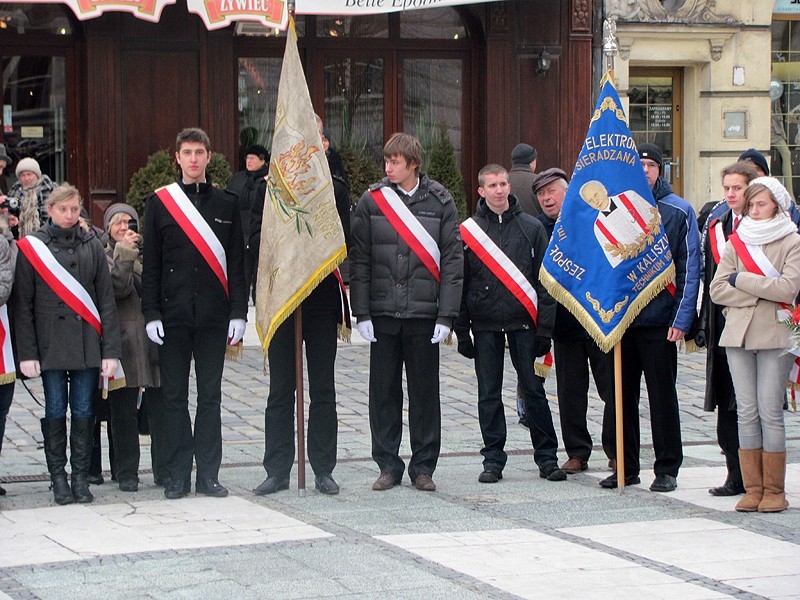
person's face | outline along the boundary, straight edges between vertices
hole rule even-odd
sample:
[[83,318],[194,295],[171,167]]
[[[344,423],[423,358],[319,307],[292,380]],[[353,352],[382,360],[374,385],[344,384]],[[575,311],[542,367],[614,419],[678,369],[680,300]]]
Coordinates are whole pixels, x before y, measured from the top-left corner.
[[205,174],[206,168],[210,160],[210,153],[201,142],[183,142],[180,147],[179,151],[175,154],[177,161],[182,171],[184,183],[201,183],[205,182]]
[[19,175],[19,181],[24,189],[25,188],[35,183],[37,179],[37,175],[31,171],[22,171]]
[[754,167],[759,177],[763,177],[767,175],[755,162],[748,158],[749,159],[744,159],[748,162]]
[[266,161],[261,159],[258,155],[252,154],[246,154],[246,166],[247,170],[251,171],[255,171],[260,169],[264,166]]
[[389,158],[385,158],[385,172],[390,181],[405,191],[410,191],[416,184],[417,176],[415,171],[418,165],[415,161],[410,163],[401,155],[395,155]]
[[2,174],[7,164],[4,160],[0,160],[0,174]]
[[111,237],[117,242],[121,242],[129,229],[128,225],[131,219],[130,215],[122,213],[114,224],[111,225],[110,232]]
[[484,198],[489,209],[498,214],[501,214],[507,210],[509,205],[509,194],[511,190],[507,173],[496,174],[494,173],[487,173],[484,177],[483,186],[478,187],[478,193]]
[[728,174],[723,179],[722,184],[727,204],[736,215],[741,215],[744,205],[744,194],[748,186],[748,182],[745,176],[740,174]]
[[778,207],[772,198],[769,190],[763,190],[751,197],[748,215],[754,220],[768,220],[773,218],[777,213]]
[[62,228],[69,228],[78,223],[80,212],[80,201],[78,196],[72,196],[72,197],[47,207],[47,211],[54,224]]
[[540,205],[544,213],[552,219],[556,219],[561,211],[566,192],[566,189],[562,186],[561,181],[564,181],[559,179],[549,183],[537,191],[537,197]]
[[659,165],[654,161],[646,158],[641,160],[642,165],[649,185],[652,188],[658,178],[660,169]]

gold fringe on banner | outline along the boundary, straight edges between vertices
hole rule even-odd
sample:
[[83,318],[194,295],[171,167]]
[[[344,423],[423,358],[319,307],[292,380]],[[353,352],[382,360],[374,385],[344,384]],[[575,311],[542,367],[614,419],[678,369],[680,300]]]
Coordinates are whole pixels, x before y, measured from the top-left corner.
[[574,298],[572,294],[557,281],[542,267],[539,274],[541,282],[556,301],[565,306],[582,325],[603,352],[609,352],[622,337],[624,333],[645,306],[663,290],[675,277],[675,268],[673,263],[666,270],[652,281],[645,288],[630,305],[623,318],[609,334],[605,335],[582,305]]

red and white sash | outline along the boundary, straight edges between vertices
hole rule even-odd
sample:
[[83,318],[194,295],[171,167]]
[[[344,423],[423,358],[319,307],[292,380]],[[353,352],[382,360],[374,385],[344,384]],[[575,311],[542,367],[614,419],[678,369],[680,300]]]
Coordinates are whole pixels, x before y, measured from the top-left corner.
[[[532,318],[535,324],[538,324],[538,296],[529,281],[519,269],[480,227],[471,217],[460,225],[462,238],[474,253],[518,300],[526,309]],[[552,354],[548,352],[545,356],[536,358],[534,362],[534,370],[537,375],[544,378],[548,378],[553,362]]]
[[340,271],[338,267],[332,271],[338,283],[340,298],[341,321],[339,327],[339,337],[344,341],[349,342],[352,329],[349,302],[347,295],[347,290]]
[[722,224],[720,220],[717,219],[710,225],[708,233],[711,251],[715,264],[719,265],[723,254],[726,242]]
[[50,250],[42,241],[35,237],[28,235],[17,242],[17,247],[26,257],[37,273],[61,300],[96,330],[98,334],[102,336],[102,327],[99,312],[88,292],[56,259]]
[[[769,277],[780,277],[780,273],[768,259],[760,246],[747,244],[742,241],[738,234],[734,233],[728,239],[748,272]],[[796,357],[790,371],[788,385],[793,391],[800,386],[800,349],[789,350]],[[791,318],[792,312],[791,307],[784,303],[778,303],[776,318],[780,322]]]
[[6,384],[15,381],[16,377],[15,365],[12,347],[7,305],[3,304],[0,308],[0,384]]
[[369,192],[378,207],[401,238],[412,250],[431,273],[438,283],[440,280],[440,251],[435,241],[392,188],[388,187],[382,187]]
[[538,322],[538,297],[531,283],[513,262],[491,239],[471,217],[460,225],[462,238],[467,245],[475,254],[525,308],[532,318],[536,325]]
[[114,374],[110,377],[105,377],[100,375],[99,389],[101,389],[103,398],[105,399],[109,391],[114,391],[121,388],[126,387],[126,381],[124,372],[121,361],[118,361],[118,365]]
[[182,189],[177,183],[174,183],[154,191],[169,212],[205,260],[220,281],[227,296],[229,295],[228,286],[227,263],[225,250],[211,228]]

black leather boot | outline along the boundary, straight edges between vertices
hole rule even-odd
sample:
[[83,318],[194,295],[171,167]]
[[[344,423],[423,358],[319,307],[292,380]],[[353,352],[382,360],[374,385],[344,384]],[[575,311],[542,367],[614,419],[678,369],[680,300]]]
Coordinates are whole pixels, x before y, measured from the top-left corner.
[[90,465],[93,440],[93,433],[94,419],[71,419],[70,444],[71,450],[70,461],[72,469],[71,480],[73,497],[77,503],[89,503],[93,501],[93,496],[90,491],[87,479]]
[[67,480],[65,466],[67,461],[66,454],[66,443],[67,437],[66,418],[42,418],[41,423],[46,460],[55,502],[60,505],[72,504],[75,500]]

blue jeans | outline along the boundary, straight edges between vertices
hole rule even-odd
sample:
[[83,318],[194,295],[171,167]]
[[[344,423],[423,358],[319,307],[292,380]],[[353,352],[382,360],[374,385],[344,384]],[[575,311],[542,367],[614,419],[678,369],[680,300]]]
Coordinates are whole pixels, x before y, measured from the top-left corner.
[[548,402],[543,385],[544,379],[534,374],[534,343],[535,333],[532,329],[505,332],[483,331],[474,332],[475,365],[478,382],[478,411],[484,446],[482,450],[484,469],[503,470],[507,457],[504,449],[507,433],[506,422],[502,397],[503,373],[505,357],[505,339],[507,335],[512,362],[516,371],[529,424],[529,430],[534,452],[534,461],[540,468],[557,462],[558,443]]
[[99,367],[79,370],[44,370],[41,374],[45,398],[45,418],[65,418],[68,404],[70,405],[72,419],[89,419],[93,418],[92,401],[93,393],[99,382]]

